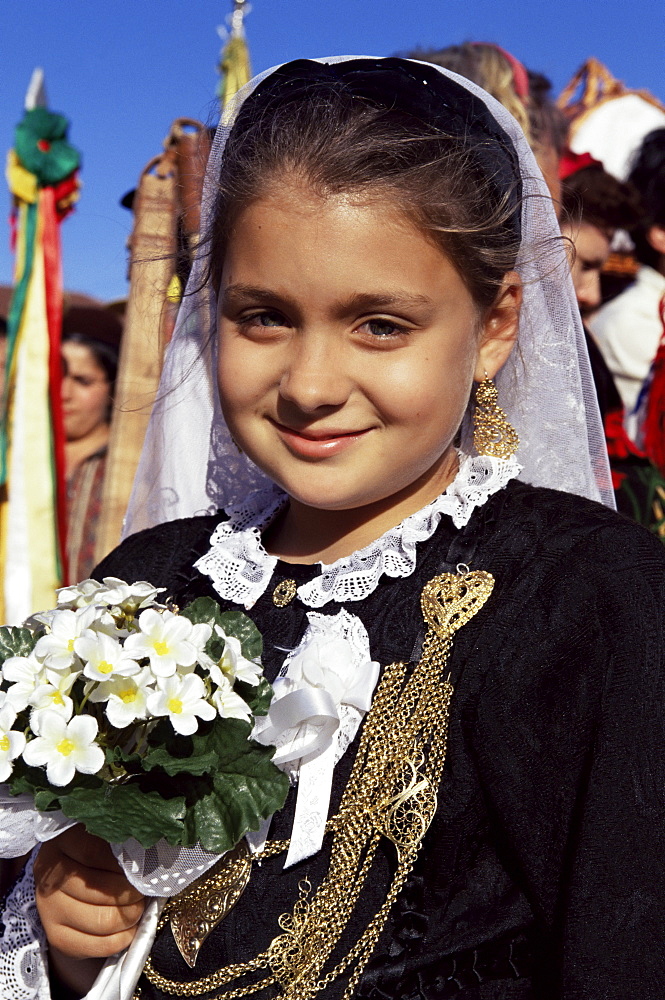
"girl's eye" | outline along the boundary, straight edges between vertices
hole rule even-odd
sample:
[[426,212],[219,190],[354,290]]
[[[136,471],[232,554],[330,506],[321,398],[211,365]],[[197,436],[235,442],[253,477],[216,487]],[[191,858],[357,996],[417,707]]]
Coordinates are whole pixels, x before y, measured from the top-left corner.
[[409,330],[407,328],[387,319],[373,319],[365,322],[359,329],[365,331],[375,338],[385,340],[397,337],[401,335],[408,334]]
[[77,386],[83,388],[89,388],[92,386],[106,381],[106,379],[92,377],[94,376],[75,375],[65,372],[63,374],[63,378],[69,377],[72,382]]
[[239,325],[248,327],[252,326],[266,328],[274,328],[286,325],[284,317],[280,313],[273,311],[265,311],[258,313],[254,313],[239,319]]

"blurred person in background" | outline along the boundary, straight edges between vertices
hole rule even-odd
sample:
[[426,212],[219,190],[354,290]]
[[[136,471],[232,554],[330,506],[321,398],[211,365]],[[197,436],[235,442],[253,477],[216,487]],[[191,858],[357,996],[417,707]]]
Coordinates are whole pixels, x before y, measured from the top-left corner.
[[626,411],[626,429],[631,439],[641,446],[640,396],[663,335],[663,306],[665,302],[665,129],[658,129],[647,135],[634,161],[628,180],[639,192],[642,206],[640,219],[631,233],[635,246],[635,255],[641,265],[634,283],[621,294],[601,308],[590,322],[590,329],[613,375]]
[[66,441],[65,454],[67,489],[67,556],[70,581],[87,579],[95,564],[95,540],[101,509],[102,493],[110,429],[114,387],[118,362],[118,345],[75,330],[64,330],[62,345],[63,372],[62,389],[63,415]]
[[613,238],[617,230],[632,230],[641,218],[639,194],[631,184],[622,182],[604,170],[603,166],[587,154],[576,154],[568,151],[562,160],[562,233],[571,240],[574,250],[571,266],[571,274],[581,315],[607,443],[618,510],[654,531],[665,543],[665,478],[648,458],[628,437],[624,428],[624,406],[612,374],[585,323],[601,304],[601,272],[609,256]]

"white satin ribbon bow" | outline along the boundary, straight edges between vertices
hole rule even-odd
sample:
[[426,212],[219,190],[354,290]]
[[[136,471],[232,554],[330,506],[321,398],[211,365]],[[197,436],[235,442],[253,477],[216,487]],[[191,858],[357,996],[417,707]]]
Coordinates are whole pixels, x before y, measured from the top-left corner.
[[297,800],[290,846],[285,863],[287,867],[317,852],[321,847],[329,808],[333,771],[335,764],[354,737],[364,716],[370,708],[372,696],[379,674],[379,664],[371,660],[367,633],[360,619],[343,610],[334,616],[308,612],[308,627],[297,649],[288,656],[274,685],[275,695],[267,716],[256,720],[253,737],[263,745],[276,745],[275,764],[298,780]]

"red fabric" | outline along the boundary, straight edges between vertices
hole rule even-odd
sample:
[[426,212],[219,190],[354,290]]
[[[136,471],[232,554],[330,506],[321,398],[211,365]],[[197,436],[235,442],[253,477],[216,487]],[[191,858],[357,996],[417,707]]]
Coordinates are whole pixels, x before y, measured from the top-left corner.
[[663,331],[658,349],[652,366],[651,377],[651,383],[649,389],[644,426],[644,433],[645,451],[653,463],[657,466],[661,473],[665,475],[665,295],[659,303],[659,313]]
[[67,509],[65,467],[65,439],[62,406],[62,373],[61,350],[62,312],[63,295],[59,223],[56,206],[56,194],[54,188],[44,188],[40,193],[40,207],[42,217],[46,307],[49,338],[49,375],[54,461],[54,481],[57,506],[56,510],[57,538],[63,582],[67,579],[66,550],[67,524]]
[[12,255],[16,255],[17,241],[18,220],[15,208],[10,214],[9,218],[10,236],[10,248]]
[[80,186],[78,178],[78,172],[76,171],[52,188],[54,195],[55,204],[58,220],[60,221],[73,211],[77,199]]
[[[622,408],[605,413],[604,428],[609,459],[622,460],[632,457],[645,458],[645,452],[641,451],[628,436],[624,427],[624,412]],[[612,474],[614,479],[614,471]]]
[[601,162],[592,157],[590,153],[586,152],[579,154],[574,152],[568,148],[564,152],[560,160],[559,167],[559,176],[560,180],[564,180],[574,174],[581,170],[591,166],[602,166]]
[[527,71],[525,67],[518,59],[505,49],[495,43],[485,42],[475,42],[474,45],[486,45],[491,47],[500,52],[510,65],[513,73],[513,83],[516,94],[525,103],[529,96],[529,83]]

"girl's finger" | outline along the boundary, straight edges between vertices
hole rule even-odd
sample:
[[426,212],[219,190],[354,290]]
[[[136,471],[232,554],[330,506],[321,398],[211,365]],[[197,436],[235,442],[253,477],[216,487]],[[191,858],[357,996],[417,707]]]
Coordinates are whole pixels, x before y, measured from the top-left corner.
[[64,925],[58,925],[49,936],[49,945],[59,951],[66,957],[75,959],[98,958],[103,959],[122,951],[131,945],[136,932],[135,927],[108,936],[95,936]]
[[80,824],[69,829],[52,841],[47,842],[40,850],[40,855],[45,848],[52,846],[76,862],[87,867],[119,873],[120,867],[107,842],[86,832]]
[[86,951],[86,956],[96,955],[100,957],[107,952],[102,951],[94,952],[95,947],[105,948],[107,940],[129,932],[131,940],[144,909],[144,901],[123,906],[96,905],[79,901],[63,893],[57,892],[45,898],[37,897],[37,908],[49,942],[57,947],[61,946],[59,942],[70,933],[98,939],[96,944]]
[[59,891],[82,902],[95,905],[123,906],[140,902],[143,898],[142,894],[128,882],[124,875],[95,868],[85,867],[62,855],[51,863],[47,859],[40,861],[41,850],[35,862],[35,881],[38,894],[45,897]]

